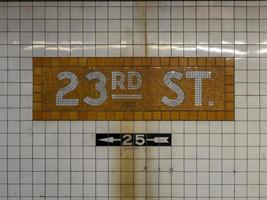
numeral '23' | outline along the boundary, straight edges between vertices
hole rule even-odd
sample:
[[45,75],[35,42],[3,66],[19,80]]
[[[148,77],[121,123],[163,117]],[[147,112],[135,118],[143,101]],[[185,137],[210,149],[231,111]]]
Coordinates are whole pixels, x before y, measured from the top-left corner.
[[[56,105],[61,106],[77,106],[79,100],[77,99],[64,99],[63,96],[72,91],[77,87],[78,83],[78,79],[76,75],[74,73],[70,72],[62,72],[57,75],[57,76],[59,80],[68,79],[70,79],[70,84],[63,88],[58,91],[56,95]],[[96,90],[99,91],[100,95],[99,97],[95,99],[89,97],[85,97],[83,101],[89,105],[94,106],[98,106],[102,104],[107,98],[107,94],[105,86],[106,84],[106,79],[104,75],[100,72],[92,72],[88,74],[87,73],[86,78],[89,80],[98,79],[99,81],[96,85]]]

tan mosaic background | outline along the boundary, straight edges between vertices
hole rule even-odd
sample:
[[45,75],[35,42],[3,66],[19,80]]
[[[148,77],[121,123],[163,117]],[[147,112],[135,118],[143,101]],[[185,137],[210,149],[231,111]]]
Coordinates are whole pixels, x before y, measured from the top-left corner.
[[[234,120],[234,58],[229,58],[146,58],[117,58],[108,57],[88,58],[80,57],[64,58],[47,57],[43,58],[33,58],[34,79],[34,91],[33,120]],[[128,71],[138,71],[142,76],[142,87],[137,90],[111,90],[111,71],[119,71],[124,72],[126,76]],[[183,78],[178,81],[173,81],[181,87],[185,94],[184,102],[178,106],[174,107],[165,106],[160,100],[164,95],[172,99],[176,98],[176,93],[164,85],[163,81],[163,77],[165,73],[172,70],[178,71],[183,74]],[[64,96],[65,99],[72,98],[79,98],[79,106],[56,106],[56,92],[69,84],[69,79],[57,80],[57,74],[64,71],[69,71],[74,73],[78,78],[79,84],[75,90]],[[85,75],[96,70],[102,72],[106,77],[107,81],[106,86],[108,98],[102,105],[94,107],[84,103],[83,99],[88,96],[94,98],[98,98],[98,93],[95,89],[95,84],[98,81],[90,81],[86,80]],[[211,79],[202,79],[202,106],[195,106],[195,80],[185,78],[185,71],[212,71]],[[143,98],[140,100],[111,100],[111,94],[141,94]],[[213,106],[209,106],[209,101],[213,101]]]

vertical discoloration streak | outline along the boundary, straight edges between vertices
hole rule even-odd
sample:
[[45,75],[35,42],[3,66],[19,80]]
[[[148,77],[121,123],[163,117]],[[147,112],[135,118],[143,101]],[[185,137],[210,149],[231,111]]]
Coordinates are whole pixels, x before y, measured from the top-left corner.
[[[129,147],[121,147],[121,164],[121,170],[121,177],[120,175],[121,181],[121,192],[120,196],[122,200],[123,199],[127,198],[128,200],[132,199],[136,196],[135,193],[135,187],[134,187],[136,182],[140,182],[137,179],[138,176],[135,176],[135,169],[136,161],[135,163],[134,152],[135,148],[136,147],[133,146]],[[135,12],[134,12],[137,16],[138,19],[142,19],[144,21],[143,22],[139,28],[141,28],[144,33],[144,38],[143,38],[145,50],[145,55],[143,56],[147,57],[147,33],[146,12],[146,2],[134,2],[135,6]],[[133,122],[122,122],[122,133],[132,133],[133,131]],[[135,20],[136,16],[134,16]],[[146,171],[146,167],[145,165],[145,169]],[[142,184],[146,184],[146,182]]]
[[133,155],[134,147],[121,147],[121,198],[123,199],[125,198],[130,199],[134,199],[134,157]]
[[[133,199],[134,199],[134,147],[132,146],[122,146],[121,149],[121,153],[120,157],[121,165],[120,173],[121,173],[120,179],[121,185],[121,199],[123,199],[127,198],[128,200]],[[124,133],[132,133],[133,131],[133,122],[122,122],[121,132]]]
[[[128,200],[135,199],[136,196],[138,196],[138,190],[135,186],[135,183],[140,183],[140,181],[144,185],[145,189],[145,197],[153,195],[148,193],[147,184],[147,174],[144,180],[143,177],[137,176],[138,171],[136,170],[137,166],[134,155],[135,155],[135,146],[129,146],[127,147],[121,146],[120,151],[120,194],[115,196],[120,196],[120,199],[126,199]],[[143,36],[145,55],[143,56],[148,57],[147,36],[147,32],[146,11],[147,9],[146,2],[134,2],[135,8],[134,6],[135,14],[134,19],[138,18],[143,20],[140,27],[144,34]],[[133,133],[133,122],[122,122],[121,131],[123,133]],[[145,164],[143,172],[147,173],[147,164]],[[145,154],[145,159],[147,159],[147,150]],[[138,180],[140,178],[143,180]]]
[[[145,5],[148,4],[144,1],[137,1],[139,2],[134,2],[134,20],[138,20],[138,24],[136,24],[137,26],[138,32],[143,33],[142,36],[144,38],[139,38],[142,42],[141,44],[144,46],[144,55],[141,56],[147,57],[148,55],[147,38],[147,27],[146,12],[148,7]],[[134,40],[134,44],[139,44],[141,43],[137,43]],[[134,31],[136,31],[135,29]],[[135,34],[134,32],[133,34]]]
[[147,6],[145,1],[144,18],[145,16],[144,22],[145,20],[145,57],[149,56],[148,55],[148,51],[147,38],[147,24],[146,15],[147,11],[146,13],[148,7]]

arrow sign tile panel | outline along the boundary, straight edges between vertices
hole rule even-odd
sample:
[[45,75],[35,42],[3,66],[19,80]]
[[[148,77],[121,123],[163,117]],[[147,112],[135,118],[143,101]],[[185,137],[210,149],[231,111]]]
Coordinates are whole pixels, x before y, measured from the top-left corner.
[[171,146],[171,134],[145,133],[132,134],[108,133],[100,134],[96,134],[96,146]]

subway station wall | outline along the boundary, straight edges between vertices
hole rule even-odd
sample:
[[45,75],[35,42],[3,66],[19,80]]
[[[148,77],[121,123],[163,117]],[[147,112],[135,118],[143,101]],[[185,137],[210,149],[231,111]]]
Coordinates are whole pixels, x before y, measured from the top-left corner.
[[[267,200],[267,1],[153,1],[145,2],[139,1],[89,2],[0,2],[0,200],[7,200],[71,200],[93,200],[144,199],[155,200],[232,199]],[[33,73],[32,57],[233,57],[235,61],[235,121],[32,121]],[[96,133],[172,133],[172,146],[158,147],[108,147],[96,146],[95,141]]]

